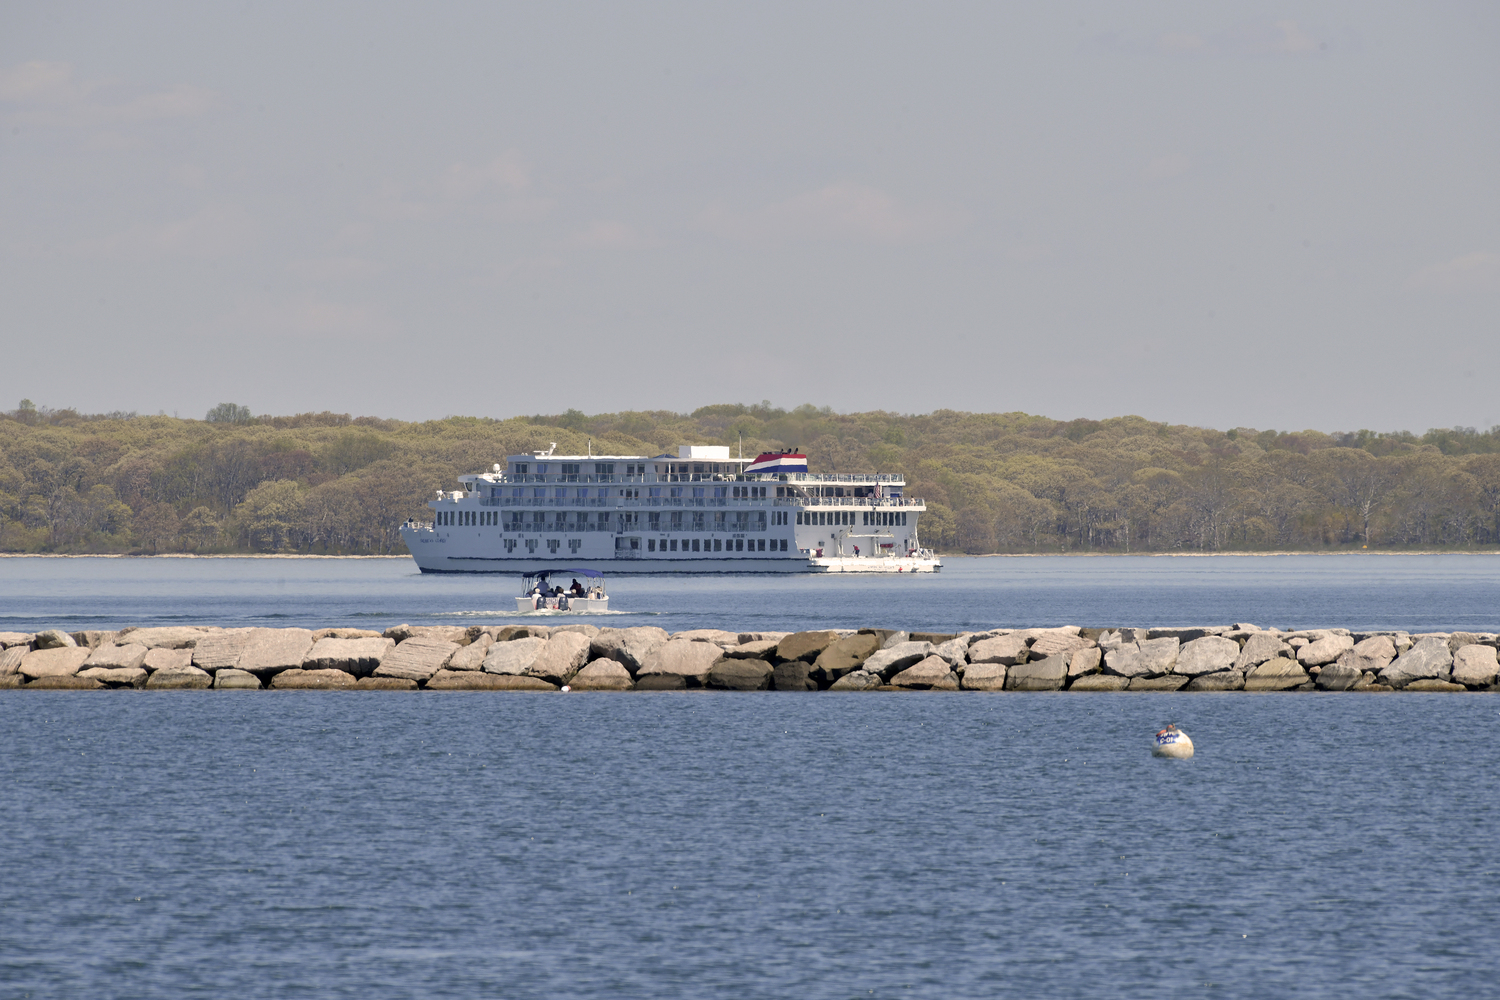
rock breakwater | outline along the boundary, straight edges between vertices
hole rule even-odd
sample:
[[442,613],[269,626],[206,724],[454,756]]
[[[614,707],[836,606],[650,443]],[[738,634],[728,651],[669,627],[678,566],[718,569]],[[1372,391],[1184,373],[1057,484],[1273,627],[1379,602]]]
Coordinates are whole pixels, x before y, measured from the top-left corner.
[[499,626],[399,626],[380,632],[355,629],[152,627],[102,631],[0,632],[0,688],[40,689],[425,690],[592,691],[709,690],[744,691],[1034,691],[1459,692],[1500,690],[1500,641],[1494,633],[1353,632],[1339,628],[1284,631],[1247,624],[1183,628],[1085,628],[1074,626],[941,634],[881,629],[757,632],[698,629],[671,634],[657,627],[601,628],[586,624]]

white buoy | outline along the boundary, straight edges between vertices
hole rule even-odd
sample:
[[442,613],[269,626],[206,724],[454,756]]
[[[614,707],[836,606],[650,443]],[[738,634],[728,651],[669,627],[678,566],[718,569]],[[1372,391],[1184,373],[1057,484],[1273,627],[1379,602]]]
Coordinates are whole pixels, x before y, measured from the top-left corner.
[[570,685],[565,684],[560,688],[561,692],[566,693],[571,691]]
[[1188,735],[1173,724],[1170,724],[1156,734],[1153,756],[1183,759],[1190,758],[1194,755],[1194,745]]

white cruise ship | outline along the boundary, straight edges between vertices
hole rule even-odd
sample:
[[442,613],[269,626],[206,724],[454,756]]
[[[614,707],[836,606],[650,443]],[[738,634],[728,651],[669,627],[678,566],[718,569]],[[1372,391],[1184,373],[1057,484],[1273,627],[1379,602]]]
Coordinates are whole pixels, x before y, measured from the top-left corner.
[[432,522],[408,521],[400,531],[421,571],[533,573],[576,566],[608,567],[611,573],[882,572],[936,572],[942,563],[918,542],[917,523],[924,501],[905,497],[902,475],[809,474],[805,455],[785,451],[732,459],[724,446],[681,446],[675,455],[559,455],[550,450],[511,456],[491,472],[459,476],[464,489],[439,493],[428,505],[434,513]]

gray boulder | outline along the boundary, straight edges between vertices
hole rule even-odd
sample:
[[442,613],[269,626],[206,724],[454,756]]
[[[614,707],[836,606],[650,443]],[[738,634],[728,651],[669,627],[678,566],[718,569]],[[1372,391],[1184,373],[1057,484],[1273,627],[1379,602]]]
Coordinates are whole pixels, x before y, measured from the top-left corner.
[[636,674],[638,684],[643,677],[654,675],[667,675],[681,677],[687,687],[702,687],[710,669],[722,653],[716,644],[674,639],[650,649]]
[[48,629],[36,633],[32,643],[34,650],[47,650],[51,649],[73,647],[77,644],[70,634],[58,629]]
[[834,683],[830,690],[835,691],[849,691],[858,692],[878,690],[882,685],[881,679],[878,675],[862,670],[847,674]]
[[710,688],[741,691],[763,691],[770,687],[774,671],[767,661],[758,658],[722,657],[713,663],[706,677],[706,686]]
[[445,665],[447,661],[459,647],[451,640],[418,635],[400,642],[384,656],[380,665],[371,676],[424,682]]
[[1192,677],[1229,670],[1242,652],[1237,642],[1218,636],[1211,635],[1191,640],[1181,647],[1174,670],[1177,674]]
[[[583,623],[573,624],[553,627],[551,634],[555,635],[561,633],[574,633],[582,635],[591,640],[600,633],[601,629],[594,625]],[[731,634],[731,641],[738,640]]]
[[1460,647],[1454,654],[1451,676],[1452,682],[1471,687],[1486,687],[1494,684],[1500,669],[1495,648],[1487,645],[1471,644]]
[[1354,641],[1350,636],[1334,634],[1314,641],[1300,648],[1297,652],[1297,660],[1305,667],[1319,666],[1335,662],[1342,654],[1353,649]]
[[768,659],[773,655],[780,640],[772,639],[754,640],[736,645],[725,650],[725,655],[738,658],[751,658]]
[[1430,679],[1447,680],[1450,674],[1452,657],[1447,645],[1446,637],[1431,636],[1419,639],[1409,650],[1399,656],[1378,674],[1380,682],[1395,688],[1403,688],[1418,679]]
[[912,640],[909,632],[904,630],[891,631],[887,630],[872,630],[869,634],[874,634],[880,639],[879,648],[884,649]]
[[778,644],[776,657],[781,660],[805,660],[811,663],[826,648],[841,638],[840,634],[832,630],[798,632],[787,636]]
[[495,643],[489,646],[484,657],[482,668],[484,672],[508,675],[522,675],[538,657],[549,640],[538,637],[525,637]]
[[1191,692],[1237,691],[1245,687],[1245,678],[1242,672],[1232,669],[1224,671],[1196,676],[1190,680],[1185,690]]
[[1097,673],[1079,676],[1074,679],[1067,689],[1071,692],[1108,692],[1124,690],[1129,683],[1130,679],[1117,675]]
[[1078,650],[1094,644],[1079,636],[1075,627],[1071,630],[1045,630],[1036,635],[1029,648],[1028,659],[1039,659],[1057,655],[1069,657]]
[[1152,676],[1136,676],[1129,679],[1127,690],[1134,691],[1177,691],[1192,679],[1182,674],[1167,674]]
[[1318,689],[1330,691],[1348,691],[1361,682],[1363,672],[1340,661],[1322,666],[1314,679]]
[[105,689],[104,685],[96,679],[80,677],[76,675],[52,675],[37,678],[24,685],[29,690],[61,689],[66,690],[82,690]]
[[968,660],[969,664],[994,663],[1009,666],[1024,662],[1027,656],[1028,644],[1028,636],[1020,634],[1010,634],[978,641],[968,647]]
[[274,689],[336,689],[353,688],[357,682],[357,677],[345,671],[336,669],[314,669],[292,668],[274,674],[270,686]]
[[0,631],[0,649],[6,649],[19,646],[25,646],[29,649],[34,639],[34,634],[9,631]]
[[75,676],[91,654],[88,649],[71,645],[45,648],[31,651],[25,654],[19,667],[19,673],[31,679],[53,676]]
[[863,662],[862,667],[865,671],[878,674],[887,681],[897,673],[933,654],[933,647],[931,643],[906,641],[876,651]]
[[572,689],[578,691],[629,691],[635,686],[630,674],[623,665],[612,659],[600,658],[592,661],[583,667],[574,677],[570,683]]
[[71,634],[76,644],[93,650],[103,645],[114,645],[117,632],[105,630],[82,630]]
[[299,628],[263,629],[258,628],[251,631],[246,645],[239,658],[237,668],[255,674],[264,681],[284,670],[300,668],[313,644],[311,630]]
[[145,687],[149,690],[207,689],[212,685],[213,679],[207,672],[192,666],[178,669],[165,669],[152,672],[146,682]]
[[964,690],[989,691],[1004,691],[1007,668],[1003,663],[984,663],[982,664],[969,664],[962,675],[961,685]]
[[165,627],[134,628],[121,630],[116,639],[117,643],[132,643],[144,645],[148,648],[194,648],[209,632],[201,628],[188,626],[169,626]]
[[1309,680],[1309,676],[1299,663],[1286,657],[1278,657],[1256,666],[1245,675],[1244,690],[1252,692],[1279,691],[1299,686]]
[[1127,677],[1157,676],[1171,672],[1176,663],[1179,649],[1179,641],[1174,637],[1122,644],[1112,649],[1107,650],[1105,656],[1105,671]]
[[1275,634],[1261,631],[1250,636],[1233,664],[1233,669],[1246,673],[1252,668],[1273,659],[1292,656],[1292,648]]
[[895,687],[914,689],[958,690],[959,686],[948,661],[934,654],[899,672],[891,678],[890,684]]
[[878,636],[866,632],[841,638],[828,646],[816,657],[810,674],[822,686],[830,686],[841,677],[858,669],[875,653],[880,645]]
[[260,680],[253,674],[233,668],[220,668],[213,675],[213,689],[248,690],[258,690],[262,688]]
[[250,639],[251,629],[236,629],[206,634],[192,647],[189,654],[192,665],[211,673],[224,668],[236,668],[240,657]]
[[959,635],[954,638],[935,645],[931,654],[943,658],[952,668],[959,668],[965,665],[969,643],[967,635]]
[[755,642],[767,641],[777,644],[791,633],[783,632],[761,632],[741,632],[738,637],[739,644],[743,645]]
[[[591,644],[588,636],[574,632],[554,631],[553,635],[547,639],[534,660],[521,672],[525,675],[537,677],[557,685],[566,684],[587,662]],[[719,653],[718,647],[708,643],[712,648],[716,658]]]
[[1069,661],[1068,676],[1073,677],[1094,674],[1100,671],[1104,651],[1101,647],[1091,646],[1074,651]]
[[186,648],[179,649],[158,647],[149,649],[141,664],[149,673],[161,670],[185,670],[195,665],[193,662],[194,650]]
[[78,672],[77,676],[96,680],[109,687],[128,687],[139,688],[144,686],[149,674],[141,667],[131,667],[115,668],[96,666],[86,666]]
[[1349,667],[1363,673],[1368,672],[1377,674],[1388,666],[1398,653],[1391,636],[1380,635],[1367,638],[1355,644],[1351,649],[1340,655],[1336,663]]
[[95,668],[110,669],[140,669],[148,651],[147,647],[137,644],[121,646],[101,646],[93,650],[85,664],[85,669]]
[[812,673],[812,667],[804,660],[780,661],[773,666],[772,686],[774,690],[785,692],[803,692],[815,690],[819,687]]
[[719,629],[706,628],[700,629],[685,630],[671,636],[671,638],[715,643],[724,646],[735,646],[739,644],[739,633]]
[[1017,691],[1053,691],[1061,689],[1067,676],[1068,660],[1063,654],[1008,667],[1005,682],[1006,690]]
[[[351,675],[357,678],[372,675],[384,658],[396,645],[393,640],[381,637],[366,637],[362,638],[325,638],[317,640],[306,655],[300,667],[305,670],[337,670]],[[470,646],[463,648],[462,652],[478,647],[481,661],[484,646],[477,642]]]
[[668,635],[664,629],[650,626],[643,626],[624,629],[601,629],[600,633],[592,638],[589,655],[591,659],[603,658],[612,659],[620,663],[633,674],[637,672],[650,650],[668,641]]
[[18,645],[0,650],[0,676],[17,675],[22,661],[29,651],[27,647]]

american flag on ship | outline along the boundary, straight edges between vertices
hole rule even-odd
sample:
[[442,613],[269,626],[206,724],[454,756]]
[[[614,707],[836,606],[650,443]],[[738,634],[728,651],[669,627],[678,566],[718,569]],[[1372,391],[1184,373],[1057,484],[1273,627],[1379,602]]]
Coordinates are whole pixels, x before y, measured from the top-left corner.
[[743,470],[747,473],[807,473],[807,455],[793,452],[780,452],[778,453],[762,453],[754,461]]

